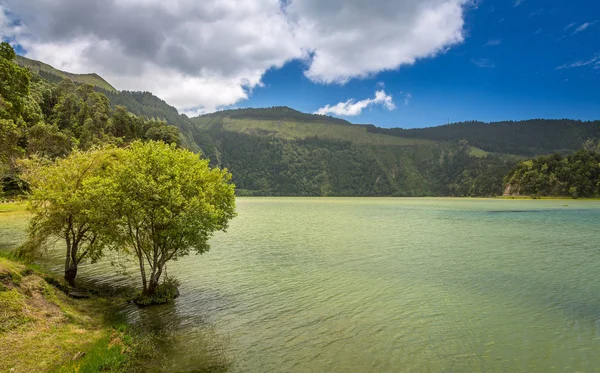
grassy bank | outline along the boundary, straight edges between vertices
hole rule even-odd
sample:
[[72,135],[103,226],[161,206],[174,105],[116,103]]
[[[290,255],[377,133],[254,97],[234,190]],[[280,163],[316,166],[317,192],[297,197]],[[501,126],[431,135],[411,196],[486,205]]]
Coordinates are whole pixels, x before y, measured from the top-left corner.
[[143,343],[133,337],[125,324],[113,318],[115,300],[92,296],[88,299],[75,300],[64,294],[60,279],[47,275],[35,267],[25,265],[4,257],[0,257],[0,347],[0,372],[120,372],[134,370],[135,361],[143,355]]

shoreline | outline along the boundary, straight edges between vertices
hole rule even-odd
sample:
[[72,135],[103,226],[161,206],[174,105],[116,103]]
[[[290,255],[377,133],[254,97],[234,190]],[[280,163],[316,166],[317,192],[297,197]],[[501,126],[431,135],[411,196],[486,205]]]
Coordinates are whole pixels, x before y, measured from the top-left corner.
[[23,263],[11,257],[10,252],[0,251],[0,346],[0,371],[13,373],[37,371],[66,372],[133,371],[142,356],[150,356],[150,351],[143,351],[153,345],[137,334],[113,312],[120,306],[124,299],[91,294],[85,299],[74,299],[70,297],[62,279],[41,269],[37,266]]

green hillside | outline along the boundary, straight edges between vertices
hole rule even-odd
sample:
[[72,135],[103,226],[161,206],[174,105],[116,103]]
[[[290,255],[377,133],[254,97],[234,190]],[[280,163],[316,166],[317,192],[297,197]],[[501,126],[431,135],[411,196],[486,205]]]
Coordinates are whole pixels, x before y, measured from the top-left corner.
[[304,113],[294,109],[284,106],[276,106],[264,108],[247,108],[227,110],[217,112],[203,115],[197,118],[199,120],[210,118],[221,118],[226,117],[234,119],[248,119],[274,121],[282,121],[312,123],[314,122],[332,124],[353,125],[349,121],[334,117],[325,115]]
[[77,84],[89,84],[107,91],[116,92],[117,90],[105,80],[97,74],[93,73],[87,74],[75,74],[62,71],[40,61],[32,60],[22,56],[16,56],[15,61],[18,65],[22,66],[39,75],[44,79],[54,83],[58,83],[64,79],[68,79]]
[[354,125],[336,118],[301,113],[286,107],[275,107],[262,109],[245,109],[225,111],[193,118],[192,122],[209,135],[214,144],[214,152],[218,157],[215,163],[230,169],[240,193],[254,195],[337,195],[341,196],[364,195],[428,196],[445,195],[496,195],[502,193],[502,177],[520,158],[512,156],[492,154],[464,143],[396,136],[368,131],[370,126]]
[[94,87],[96,91],[107,96],[113,109],[119,106],[123,106],[131,113],[148,120],[164,121],[171,125],[178,127],[183,145],[195,151],[204,152],[194,138],[202,137],[187,116],[178,113],[177,109],[171,106],[161,99],[149,92],[119,91],[104,79],[95,73],[89,74],[74,74],[59,70],[45,63],[16,55],[15,62],[19,65],[28,69],[36,76],[51,84],[57,84],[67,79],[78,85],[88,84]]
[[462,140],[466,141],[471,145],[489,152],[516,154],[530,157],[558,152],[563,153],[569,153],[579,150],[587,140],[600,138],[600,121],[583,121],[564,119],[555,120],[539,119],[533,119],[524,121],[510,121],[486,123],[476,121],[456,123],[435,127],[412,129],[403,129],[399,128],[385,129],[372,126],[367,127],[369,132],[409,138],[415,138],[457,142]]
[[[345,120],[328,116],[303,113],[288,107],[252,108],[220,111],[190,119],[150,92],[118,91],[96,74],[78,75],[59,71],[46,64],[18,57],[17,62],[33,71],[32,96],[44,112],[45,105],[52,106],[43,113],[47,121],[59,124],[56,112],[65,105],[55,106],[64,93],[60,88],[64,79],[92,85],[97,92],[107,97],[114,117],[107,123],[112,135],[125,141],[134,138],[170,138],[178,136],[180,144],[209,158],[212,165],[230,168],[240,194],[256,195],[413,196],[490,196],[503,194],[503,177],[519,162],[530,157],[554,153],[571,154],[582,148],[584,144],[600,140],[600,122],[585,122],[569,120],[536,120],[492,123],[466,122],[422,129],[381,128],[370,125],[355,125]],[[121,114],[128,111],[142,120],[128,125]],[[113,132],[111,122],[120,123],[131,130]],[[171,124],[179,130],[177,135],[173,132],[159,123]],[[143,120],[149,121],[156,128],[149,132]],[[74,129],[84,128],[84,119],[71,117],[82,124]],[[80,91],[73,93],[80,99],[88,93]],[[73,144],[82,141],[76,131]],[[52,139],[56,141],[63,136],[59,132]]]
[[134,140],[155,140],[169,143],[182,144],[182,135],[177,127],[169,125],[164,121],[134,115],[122,106],[112,107],[108,97],[100,92],[105,91],[89,84],[76,84],[70,79],[66,78],[57,83],[44,78],[35,71],[29,70],[16,63],[14,49],[4,41],[0,46],[0,94],[0,183],[0,194],[18,194],[27,188],[20,178],[22,158],[39,157],[51,159],[65,156],[77,149],[85,150],[102,145],[111,144],[122,146]]
[[255,119],[251,117],[232,117],[225,115],[221,116],[204,116],[191,119],[200,129],[209,130],[219,127],[223,130],[251,135],[272,136],[288,140],[302,140],[313,137],[332,140],[347,141],[359,144],[380,145],[406,145],[429,144],[434,142],[427,139],[408,138],[368,132],[366,126],[344,124],[324,121],[308,121],[288,119]]
[[370,125],[353,125],[335,118],[301,113],[286,107],[273,107],[262,109],[243,109],[224,111],[191,119],[199,129],[208,133],[214,144],[214,153],[218,155],[217,164],[230,168],[241,192],[254,195],[390,195],[490,196],[502,194],[503,178],[514,165],[528,157],[554,153],[572,153],[582,148],[586,142],[600,138],[600,122],[585,122],[569,120],[537,120],[491,123],[467,122],[420,129],[380,128]]
[[505,194],[514,196],[527,195],[536,197],[545,196],[559,196],[576,198],[581,197],[600,197],[600,160],[599,143],[588,143],[591,147],[566,156],[556,154],[536,158],[521,162],[505,176]]

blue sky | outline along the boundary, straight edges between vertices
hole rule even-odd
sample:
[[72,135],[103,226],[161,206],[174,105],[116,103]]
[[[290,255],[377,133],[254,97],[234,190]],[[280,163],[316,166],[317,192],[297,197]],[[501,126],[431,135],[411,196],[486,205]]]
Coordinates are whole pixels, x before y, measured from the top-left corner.
[[344,0],[202,0],[132,0],[104,3],[91,0],[0,0],[0,37],[12,42],[20,53],[67,71],[79,73],[97,72],[119,89],[150,91],[190,116],[227,108],[289,106],[305,112],[319,112],[339,116],[355,123],[370,123],[385,127],[420,127],[467,120],[491,121],[548,118],[600,119],[600,0]]
[[[385,127],[401,127],[406,128],[439,125],[451,121],[476,120],[489,121],[537,118],[573,118],[585,120],[600,120],[600,1],[555,1],[525,0],[521,2],[484,0],[465,12],[466,41],[435,57],[421,59],[411,66],[403,66],[396,70],[379,73],[367,79],[355,79],[344,85],[329,85],[315,84],[303,75],[303,63],[296,61],[286,64],[282,69],[270,69],[263,78],[264,87],[255,89],[249,100],[240,103],[235,107],[257,107],[277,105],[287,105],[302,111],[311,112],[326,104],[333,104],[352,98],[359,100],[373,96],[379,82],[383,82],[387,93],[393,96],[397,108],[391,111],[381,106],[373,106],[357,116],[342,117],[356,123],[372,123]],[[405,106],[404,99],[407,92],[412,96]]]

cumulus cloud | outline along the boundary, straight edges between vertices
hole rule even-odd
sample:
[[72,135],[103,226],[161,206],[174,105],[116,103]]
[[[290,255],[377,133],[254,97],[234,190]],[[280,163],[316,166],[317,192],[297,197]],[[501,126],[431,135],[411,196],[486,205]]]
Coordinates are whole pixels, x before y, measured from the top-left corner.
[[463,10],[464,0],[380,0],[367,2],[360,0],[329,0],[325,2],[321,0],[299,0],[291,2],[286,12],[294,23],[297,38],[311,53],[309,67],[305,74],[311,80],[323,83],[344,83],[354,77],[366,77],[379,71],[395,69],[402,65],[410,65],[420,58],[430,57],[463,40]]
[[366,108],[376,105],[380,105],[391,111],[396,108],[392,96],[387,94],[384,90],[377,90],[373,98],[368,98],[363,100],[357,101],[353,99],[349,99],[345,102],[341,102],[332,106],[327,105],[317,110],[315,114],[327,115],[331,114],[339,116],[357,116]]
[[209,111],[246,99],[253,88],[261,86],[262,77],[270,68],[279,68],[289,61],[300,58],[306,63],[305,76],[317,83],[344,83],[353,78],[361,78],[392,69],[441,53],[464,39],[463,31],[465,6],[471,0],[374,0],[367,3],[359,0],[295,0],[291,1],[269,0],[110,0],[101,2],[93,0],[2,0],[4,8],[0,8],[0,36],[14,40],[26,50],[26,55],[72,72],[98,72],[120,89],[151,91],[180,109],[192,113]]

